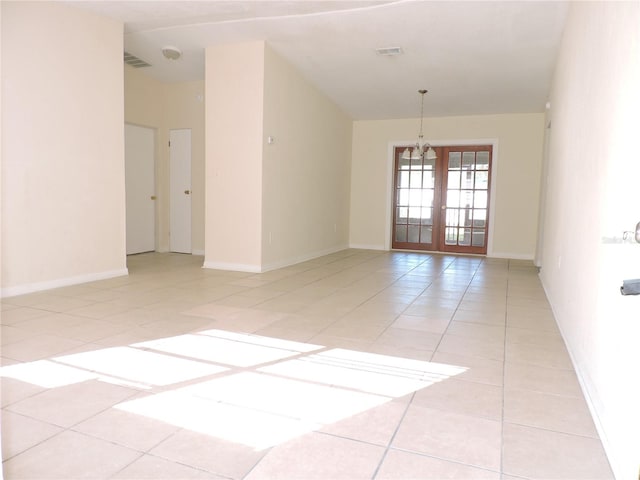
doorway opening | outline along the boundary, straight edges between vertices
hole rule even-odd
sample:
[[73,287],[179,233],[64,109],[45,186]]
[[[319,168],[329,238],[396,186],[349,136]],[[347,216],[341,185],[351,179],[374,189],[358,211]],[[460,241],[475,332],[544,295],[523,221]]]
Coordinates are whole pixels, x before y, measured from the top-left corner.
[[473,254],[487,254],[491,176],[492,145],[433,147],[436,152],[437,159],[418,158],[408,159],[402,156],[407,146],[397,146],[394,150],[394,179],[392,239],[391,245],[393,249],[421,250]]

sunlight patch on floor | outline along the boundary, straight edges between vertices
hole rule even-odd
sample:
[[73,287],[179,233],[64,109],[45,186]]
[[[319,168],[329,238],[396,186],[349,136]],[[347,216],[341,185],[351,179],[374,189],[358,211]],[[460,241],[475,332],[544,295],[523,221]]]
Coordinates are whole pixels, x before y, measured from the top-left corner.
[[[259,451],[374,408],[464,372],[467,368],[344,349],[327,349],[323,346],[221,330],[207,331],[56,357],[51,359],[0,368],[0,375],[51,388],[92,380],[109,381],[147,390],[149,395],[119,404],[115,408],[221,439],[245,445]],[[154,387],[162,387],[159,391],[153,392]]]

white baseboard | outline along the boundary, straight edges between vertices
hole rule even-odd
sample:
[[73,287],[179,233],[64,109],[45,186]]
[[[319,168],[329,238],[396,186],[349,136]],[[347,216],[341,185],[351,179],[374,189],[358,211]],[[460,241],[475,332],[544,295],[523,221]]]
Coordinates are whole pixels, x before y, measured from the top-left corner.
[[372,250],[376,250],[381,251],[379,250],[385,251],[387,250],[384,245],[377,245],[357,244],[351,244],[350,243],[349,248],[355,249]]
[[128,268],[122,269],[88,274],[46,281],[42,282],[38,282],[2,288],[0,292],[0,297],[3,298],[38,292],[46,290],[97,281],[122,276],[128,275]]
[[234,271],[252,273],[261,273],[261,269],[260,265],[246,264],[240,264],[234,263],[205,261],[202,268],[219,270]]
[[205,261],[202,268],[244,272],[253,273],[261,273],[297,264],[303,262],[341,251],[350,248],[346,246],[339,246],[328,249],[314,252],[262,265],[229,263],[225,262]]
[[262,266],[262,272],[265,272],[293,265],[334,253],[348,249],[349,247],[345,245],[341,245],[320,251],[313,252],[306,254],[286,259],[268,264]]
[[195,256],[204,256],[205,254],[204,250],[192,250],[191,254]]
[[534,254],[520,254],[500,252],[488,252],[487,255],[488,258],[513,259],[511,260],[527,260],[534,261]]

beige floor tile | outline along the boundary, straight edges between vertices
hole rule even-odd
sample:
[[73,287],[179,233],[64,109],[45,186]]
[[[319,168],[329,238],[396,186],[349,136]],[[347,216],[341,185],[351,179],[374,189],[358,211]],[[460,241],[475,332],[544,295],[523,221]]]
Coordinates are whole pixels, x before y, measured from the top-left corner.
[[451,413],[411,404],[402,422],[393,442],[393,447],[414,452],[425,454],[478,467],[497,471],[500,467],[501,449],[501,422],[470,416]]
[[10,298],[5,298],[0,301],[0,312],[4,313],[17,308],[21,308],[19,307],[21,306],[13,304],[7,302],[10,301]]
[[502,341],[494,340],[485,340],[476,338],[464,337],[445,333],[436,351],[470,356],[475,356],[495,360],[503,360],[504,356],[504,345]]
[[387,446],[396,430],[403,415],[407,407],[407,402],[410,397],[387,402],[381,405],[367,410],[334,423],[323,426],[319,431],[342,437],[382,446]]
[[31,335],[36,334],[47,334],[56,335],[62,330],[82,323],[85,319],[78,316],[65,313],[55,313],[47,312],[46,316],[40,316],[25,320],[14,326],[22,330],[28,331]]
[[421,331],[409,330],[401,328],[389,327],[375,340],[374,345],[380,345],[391,346],[401,348],[408,348],[429,350],[433,351],[439,343],[442,336],[440,334]]
[[178,427],[169,424],[117,409],[109,409],[92,417],[85,421],[74,426],[72,430],[136,450],[145,452],[156,446],[178,430]]
[[366,351],[373,353],[398,357],[408,359],[412,359],[424,361],[429,361],[432,357],[434,352],[431,350],[402,346],[375,343],[366,349]]
[[116,480],[178,480],[226,480],[226,477],[220,476],[192,467],[150,455],[144,455],[110,478]]
[[370,325],[361,322],[353,323],[349,323],[348,321],[341,320],[327,327],[319,333],[326,335],[351,339],[358,339],[372,342],[379,338],[381,334],[385,331],[387,327],[383,325]]
[[33,307],[38,309],[45,310],[52,312],[64,312],[89,305],[93,302],[89,301],[83,300],[77,298],[53,296],[44,301],[33,304]]
[[568,370],[540,367],[535,365],[515,363],[505,363],[505,388],[537,391],[543,393],[580,397],[582,394],[575,372]]
[[520,317],[525,318],[535,318],[541,320],[550,320],[554,321],[554,317],[552,311],[548,308],[545,307],[537,308],[529,306],[525,306],[509,305],[507,309],[507,316],[510,318],[516,318]]
[[503,394],[502,387],[459,380],[455,376],[432,385],[416,392],[412,404],[442,411],[486,418],[498,421],[502,420]]
[[503,472],[510,475],[519,476],[529,479],[552,479],[565,480],[596,479],[601,480],[614,479],[600,442],[594,438],[572,435],[505,423],[504,428],[504,442]]
[[6,377],[4,373],[1,379],[0,394],[2,408],[39,393],[43,392],[46,389],[43,387],[15,379]]
[[454,321],[483,324],[496,325],[500,326],[505,324],[505,313],[487,312],[476,310],[457,310],[452,318]]
[[482,313],[494,316],[504,316],[506,313],[506,305],[505,300],[499,300],[497,299],[493,302],[481,302],[470,300],[463,298],[458,307],[458,310]]
[[8,459],[22,452],[63,431],[62,428],[21,415],[5,410],[1,414],[2,444],[2,455],[3,461]]
[[258,335],[273,337],[301,342],[307,342],[324,328],[320,327],[311,326],[291,327],[286,327],[272,324],[253,332]]
[[456,379],[487,384],[500,386],[503,384],[504,368],[504,363],[499,360],[494,360],[478,357],[441,352],[436,352],[432,358],[433,362],[441,363],[465,368],[465,371],[456,376]]
[[22,400],[7,407],[10,411],[59,426],[68,427],[87,419],[136,394],[135,390],[94,380],[47,390]]
[[[260,274],[202,269],[203,257],[152,253],[128,257],[129,276],[3,299],[2,365],[14,368],[2,370],[3,446],[10,459],[4,477],[42,478],[47,462],[58,462],[46,471],[48,478],[258,478],[498,478],[503,448],[503,480],[547,478],[588,478],[588,469],[609,479],[610,471],[601,468],[602,448],[535,268],[530,262],[424,253],[346,250],[288,267]],[[108,372],[150,385],[98,382],[91,370],[105,371],[98,363],[87,369],[59,365],[59,358],[84,353],[95,356],[106,347],[121,347],[216,367],[222,362],[229,370],[167,382],[166,373],[177,369],[150,362],[147,376],[139,361],[129,361],[132,367]],[[284,348],[281,339],[317,346]],[[175,338],[217,339],[196,344]],[[79,445],[86,443],[87,456],[78,457]],[[264,385],[254,378],[273,380]],[[63,368],[64,378],[54,373]]]
[[310,339],[311,343],[324,346],[330,348],[342,348],[351,349],[357,351],[369,351],[373,343],[372,342],[358,339],[346,338],[328,335],[321,332],[320,334],[316,335]]
[[43,316],[50,315],[50,312],[44,310],[28,307],[20,307],[14,306],[12,309],[8,310],[3,309],[0,318],[2,325],[9,325],[16,324],[23,321]]
[[58,330],[57,335],[68,339],[83,342],[94,342],[103,338],[110,337],[126,331],[126,327],[101,320],[86,318],[77,324]]
[[501,475],[496,471],[486,470],[423,455],[391,449],[387,454],[375,478],[379,480],[407,480],[411,479],[440,480],[448,479],[457,480],[474,480],[478,479],[499,480]]
[[28,362],[45,358],[73,349],[83,344],[83,342],[64,338],[52,335],[43,334],[29,337],[17,342],[3,346],[2,351],[3,356],[16,360]]
[[504,326],[482,324],[456,321],[452,321],[447,329],[447,333],[453,335],[481,339],[499,341],[503,341],[505,337],[505,330]]
[[537,345],[520,344],[508,343],[505,348],[505,362],[510,363],[515,362],[536,365],[541,367],[565,369],[566,370],[573,370],[573,365],[564,345],[541,346]]
[[100,303],[95,303],[79,308],[70,310],[66,313],[73,315],[95,319],[102,319],[106,317],[122,313],[128,310],[128,307],[105,302],[98,302]]
[[3,465],[6,478],[24,479],[57,479],[64,480],[80,478],[108,478],[138,458],[140,453],[108,442],[92,438],[78,433],[67,431],[53,437],[6,461]]
[[455,307],[443,306],[434,306],[427,304],[418,304],[414,303],[401,312],[400,313],[404,315],[411,315],[432,318],[444,318],[451,319],[455,311]]
[[338,480],[343,479],[348,480],[371,479],[384,453],[384,448],[378,446],[320,433],[311,433],[271,449],[265,456],[245,478],[246,480],[289,479],[321,480],[330,479]]
[[527,316],[508,313],[507,316],[507,327],[521,328],[533,330],[537,330],[543,332],[559,333],[558,327],[553,316]]
[[3,325],[0,329],[0,338],[3,346],[22,341],[30,339],[33,335],[33,333],[20,327],[8,325]]
[[564,347],[564,342],[559,332],[547,331],[541,331],[536,329],[516,328],[508,326],[507,329],[506,342],[509,344],[522,344],[553,348],[560,348]]
[[206,435],[185,430],[180,430],[150,451],[150,454],[175,462],[228,478],[243,478],[260,459],[265,455],[266,451],[257,451],[250,447],[222,440]]
[[559,395],[548,394],[526,390],[506,389],[504,396],[504,421],[506,422],[561,432],[597,438],[598,436],[594,423],[586,403],[582,397],[571,397]]
[[453,311],[457,308],[460,300],[456,298],[442,297],[429,294],[424,294],[417,297],[415,301],[411,304],[414,306],[423,306],[432,308],[437,310],[438,309],[449,312]]
[[440,334],[444,333],[450,322],[450,317],[444,316],[440,318],[427,317],[423,316],[407,315],[402,314],[391,325],[392,327],[397,328]]

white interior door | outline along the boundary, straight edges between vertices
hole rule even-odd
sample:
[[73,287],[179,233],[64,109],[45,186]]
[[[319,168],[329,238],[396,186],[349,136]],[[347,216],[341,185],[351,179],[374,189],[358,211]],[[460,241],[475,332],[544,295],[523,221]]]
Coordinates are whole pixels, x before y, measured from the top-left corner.
[[155,133],[153,129],[129,124],[125,124],[125,177],[126,199],[126,250],[127,254],[141,253],[155,250],[155,163],[154,156]]
[[191,238],[191,129],[170,130],[170,248],[171,252],[192,253]]

